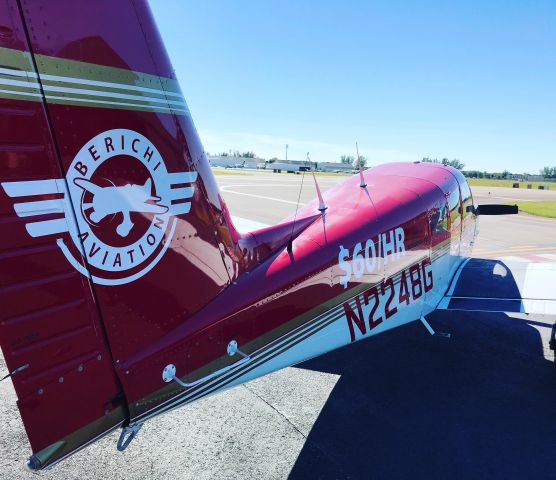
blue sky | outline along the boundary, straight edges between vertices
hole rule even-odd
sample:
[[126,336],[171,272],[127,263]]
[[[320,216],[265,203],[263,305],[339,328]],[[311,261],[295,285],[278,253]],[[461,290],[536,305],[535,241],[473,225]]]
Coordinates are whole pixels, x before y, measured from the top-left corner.
[[339,161],[340,154],[355,154],[355,140],[371,165],[392,161],[414,161],[424,156],[458,158],[470,169],[537,173],[544,165],[556,165],[556,1],[510,0],[452,2],[382,1],[223,1],[153,0],[149,1],[205,149],[212,154],[230,150],[252,150],[263,158],[284,157],[286,142],[289,146],[288,158],[304,159],[308,150],[313,161]]

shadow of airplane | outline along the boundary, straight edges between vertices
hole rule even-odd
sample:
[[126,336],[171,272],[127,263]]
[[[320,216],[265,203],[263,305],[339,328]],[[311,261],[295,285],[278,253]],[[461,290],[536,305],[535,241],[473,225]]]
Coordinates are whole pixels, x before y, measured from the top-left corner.
[[[301,368],[336,374],[341,376],[312,429],[289,477],[293,479],[309,478],[402,479],[410,478],[453,479],[499,478],[504,479],[553,479],[556,438],[556,387],[554,365],[543,356],[543,339],[533,324],[550,331],[551,322],[530,321],[522,314],[521,318],[498,312],[473,312],[438,310],[427,317],[436,330],[451,332],[452,339],[431,336],[417,322],[297,365]],[[500,270],[499,261],[490,264],[496,285],[492,296],[503,297],[517,288],[510,270]],[[485,289],[486,269],[482,267],[476,290]],[[465,282],[473,281],[473,276],[466,272]]]
[[523,285],[524,278],[518,278],[523,276],[523,271],[512,272],[511,268],[505,263],[499,260],[471,258],[465,266],[460,275],[453,291],[453,297],[449,304],[450,309],[463,310],[477,310],[515,312],[520,312],[522,307],[522,298],[518,284]]

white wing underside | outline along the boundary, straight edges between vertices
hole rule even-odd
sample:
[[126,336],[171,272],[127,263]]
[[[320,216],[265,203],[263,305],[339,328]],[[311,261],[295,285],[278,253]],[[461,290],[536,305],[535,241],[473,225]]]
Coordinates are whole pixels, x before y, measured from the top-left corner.
[[546,262],[532,262],[515,258],[493,260],[472,258],[463,263],[453,280],[447,293],[438,306],[440,310],[453,310],[496,312],[514,312],[536,314],[556,315],[556,261],[551,261],[550,257],[546,256]]

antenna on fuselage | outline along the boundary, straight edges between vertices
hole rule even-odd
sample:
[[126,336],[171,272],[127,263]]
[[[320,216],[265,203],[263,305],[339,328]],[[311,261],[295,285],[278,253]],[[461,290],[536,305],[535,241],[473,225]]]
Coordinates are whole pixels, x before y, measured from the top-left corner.
[[[319,205],[318,210],[323,213],[328,208],[325,203],[322,196],[317,180],[315,175],[314,170],[312,172],[315,185],[319,202]],[[309,151],[307,154],[307,161],[310,161],[309,156]]]
[[356,150],[357,154],[358,166],[360,177],[360,186],[361,188],[365,188],[367,185],[364,180],[362,168],[361,164],[360,157],[358,149],[358,145],[356,141]]
[[[308,151],[306,161],[303,169],[301,183],[297,201],[296,206],[294,217],[292,224],[292,228],[289,240],[287,246],[287,250],[290,255],[293,250],[293,236],[296,219],[302,190],[303,186],[304,177],[307,165],[309,158],[309,153]],[[286,159],[287,157],[287,146],[286,144]]]

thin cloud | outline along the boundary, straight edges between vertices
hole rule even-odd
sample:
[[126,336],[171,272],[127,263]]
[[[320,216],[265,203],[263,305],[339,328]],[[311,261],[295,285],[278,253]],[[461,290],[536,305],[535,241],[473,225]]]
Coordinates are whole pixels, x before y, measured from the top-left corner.
[[[286,145],[288,145],[288,159],[305,160],[308,151],[312,161],[334,161],[339,162],[341,155],[355,155],[355,145],[333,143],[282,136],[246,132],[228,131],[217,131],[209,129],[200,129],[199,133],[205,149],[213,155],[223,152],[239,150],[240,152],[253,151],[260,157],[268,159],[273,157],[284,158]],[[364,148],[360,147],[360,153],[368,158],[371,165],[387,162],[400,161],[413,161],[420,158],[419,154],[392,149],[380,149]]]

